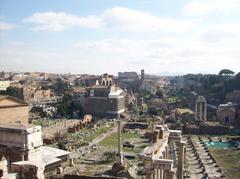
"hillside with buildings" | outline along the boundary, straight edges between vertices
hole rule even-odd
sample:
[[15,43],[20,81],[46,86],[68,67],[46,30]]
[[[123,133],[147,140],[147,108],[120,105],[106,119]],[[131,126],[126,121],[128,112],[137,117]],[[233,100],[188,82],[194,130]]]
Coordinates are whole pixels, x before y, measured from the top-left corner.
[[[106,73],[102,75],[86,75],[35,73],[21,73],[17,74],[2,72],[2,81],[9,81],[8,86],[4,88],[7,83],[2,83],[0,102],[0,132],[1,176],[14,179],[18,177],[29,179],[85,177],[94,178],[152,178],[153,174],[157,178],[175,178],[179,179],[187,177],[193,178],[212,177],[228,178],[240,176],[238,169],[227,165],[228,156],[219,157],[220,146],[215,149],[215,145],[225,146],[224,150],[233,151],[234,155],[238,156],[240,128],[240,115],[239,74],[223,76],[222,74],[214,75],[188,75],[172,77],[166,77],[146,75],[143,69],[139,74],[135,72],[119,72],[117,77]],[[194,159],[198,163],[192,163]],[[215,92],[215,88],[220,89]]]

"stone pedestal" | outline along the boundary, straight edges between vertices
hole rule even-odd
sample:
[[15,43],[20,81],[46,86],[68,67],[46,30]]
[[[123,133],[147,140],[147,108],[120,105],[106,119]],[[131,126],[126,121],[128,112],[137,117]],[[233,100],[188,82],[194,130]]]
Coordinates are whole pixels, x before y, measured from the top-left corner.
[[72,157],[70,160],[69,158],[69,166],[72,166],[70,167],[74,166],[74,161]]
[[154,172],[153,171],[153,165],[151,161],[146,161],[145,164],[146,175],[146,179],[152,179],[152,177]]
[[174,173],[175,172],[166,170],[165,173],[166,179],[173,179],[174,177]]
[[116,156],[116,161],[119,165],[123,165],[123,154],[121,153],[117,153]]

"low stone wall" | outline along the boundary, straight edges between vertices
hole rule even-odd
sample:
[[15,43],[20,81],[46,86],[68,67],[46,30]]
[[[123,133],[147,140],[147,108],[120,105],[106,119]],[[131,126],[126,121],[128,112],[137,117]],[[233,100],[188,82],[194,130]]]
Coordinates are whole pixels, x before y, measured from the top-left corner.
[[109,176],[90,176],[78,175],[80,176],[76,175],[70,175],[66,174],[68,175],[64,175],[64,179],[97,179],[95,178],[100,179],[122,179],[122,176],[121,178],[117,177]]
[[186,134],[200,134],[200,130],[199,126],[193,125],[185,125],[183,128],[183,132]]
[[227,126],[220,125],[214,126],[204,124],[206,123],[201,123],[203,124],[200,124],[200,133],[202,134],[217,135],[224,135],[229,133],[229,127]]
[[124,124],[123,128],[126,129],[147,129],[148,128],[148,124],[146,123],[133,122],[129,122],[125,124]]
[[186,134],[201,134],[218,135],[224,135],[229,133],[229,127],[227,126],[222,125],[218,123],[214,124],[209,122],[202,122],[202,123],[191,125],[185,125],[183,128],[183,132]]

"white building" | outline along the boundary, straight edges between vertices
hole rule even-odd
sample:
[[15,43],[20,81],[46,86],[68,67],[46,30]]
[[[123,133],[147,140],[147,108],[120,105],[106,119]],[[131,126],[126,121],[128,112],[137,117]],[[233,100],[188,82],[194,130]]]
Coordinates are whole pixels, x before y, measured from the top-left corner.
[[32,178],[44,179],[45,175],[49,173],[53,174],[56,173],[57,167],[61,166],[62,162],[67,161],[69,152],[54,148],[45,146],[43,146],[42,134],[42,130],[41,126],[26,125],[14,124],[0,124],[0,166],[7,163],[7,165],[3,170],[5,178],[14,178],[13,176],[21,175],[22,178],[25,178],[26,173],[29,176],[33,176]]
[[0,91],[6,91],[9,86],[10,88],[10,81],[8,80],[0,80]]

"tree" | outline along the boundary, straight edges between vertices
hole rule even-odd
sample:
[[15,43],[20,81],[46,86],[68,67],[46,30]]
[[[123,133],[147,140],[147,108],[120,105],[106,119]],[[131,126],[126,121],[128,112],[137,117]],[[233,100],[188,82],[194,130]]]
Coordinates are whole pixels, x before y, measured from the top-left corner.
[[238,72],[235,76],[235,78],[240,79],[240,72]]
[[80,102],[78,102],[72,101],[72,99],[70,95],[66,94],[65,94],[62,99],[61,103],[58,106],[58,111],[60,114],[60,115],[65,117],[69,116],[73,117],[74,112],[77,112],[79,117],[83,115],[83,110],[81,105]]
[[60,78],[59,78],[55,80],[57,81],[56,82],[53,87],[53,88],[58,94],[62,94],[68,87],[68,84]]
[[76,112],[78,113],[78,116],[82,116],[83,114],[83,110],[81,105],[80,102],[71,101],[68,105],[68,113],[72,118],[74,116],[73,113]]
[[228,69],[222,69],[219,73],[219,75],[229,76],[234,74],[234,72]]
[[1,91],[0,94],[4,95],[8,95],[19,99],[22,100],[24,99],[22,91],[22,89],[13,87],[8,87],[6,91]]
[[162,98],[163,96],[163,90],[159,88],[158,88],[156,92],[156,96],[159,98]]
[[61,116],[67,117],[68,112],[67,107],[65,103],[61,103],[57,106],[58,112],[59,112]]

